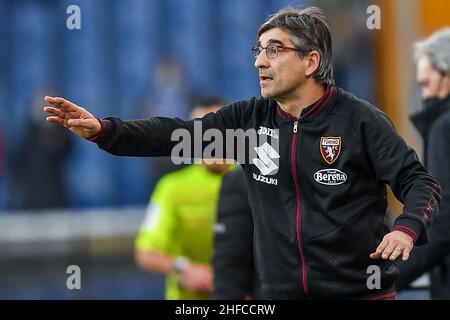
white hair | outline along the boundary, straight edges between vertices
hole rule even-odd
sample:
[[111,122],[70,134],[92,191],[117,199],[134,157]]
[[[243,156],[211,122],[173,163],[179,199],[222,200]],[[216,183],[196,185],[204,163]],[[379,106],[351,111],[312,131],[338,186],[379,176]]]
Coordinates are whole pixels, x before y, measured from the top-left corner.
[[420,42],[415,43],[414,50],[415,59],[416,61],[423,56],[427,56],[429,60],[434,69],[438,71],[443,74],[450,75],[450,27],[447,27],[436,32],[429,37]]

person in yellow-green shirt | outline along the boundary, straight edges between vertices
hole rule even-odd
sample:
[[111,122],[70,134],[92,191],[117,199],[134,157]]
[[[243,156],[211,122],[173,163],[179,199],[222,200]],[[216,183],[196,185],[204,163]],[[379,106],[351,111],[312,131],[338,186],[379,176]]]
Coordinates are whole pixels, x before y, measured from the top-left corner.
[[[167,274],[165,298],[169,300],[187,300],[208,299],[213,290],[213,272],[212,268],[213,244],[213,227],[215,222],[217,205],[223,174],[235,166],[219,162],[208,164],[204,162],[191,165],[163,176],[157,184],[151,197],[146,216],[135,241],[135,256],[137,264],[144,269]],[[209,112],[217,111],[223,104],[220,98],[209,97],[198,101],[192,111],[191,118],[201,117]]]

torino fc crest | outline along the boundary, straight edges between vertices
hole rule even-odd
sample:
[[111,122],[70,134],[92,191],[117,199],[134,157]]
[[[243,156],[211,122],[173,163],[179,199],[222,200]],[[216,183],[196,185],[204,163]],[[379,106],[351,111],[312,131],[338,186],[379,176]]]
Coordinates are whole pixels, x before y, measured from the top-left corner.
[[341,147],[341,137],[321,137],[320,146],[320,148],[321,154],[326,163],[331,164],[335,162],[339,156],[340,155]]

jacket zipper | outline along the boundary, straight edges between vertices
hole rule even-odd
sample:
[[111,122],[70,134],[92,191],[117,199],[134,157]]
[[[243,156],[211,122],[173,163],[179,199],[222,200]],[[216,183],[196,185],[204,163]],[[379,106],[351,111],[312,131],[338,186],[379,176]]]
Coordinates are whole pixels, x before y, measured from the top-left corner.
[[300,187],[298,179],[297,171],[296,158],[296,147],[298,136],[298,120],[294,121],[293,134],[293,139],[291,149],[291,166],[297,197],[296,225],[297,231],[297,240],[302,266],[302,280],[304,292],[307,296],[309,291],[308,288],[306,262],[303,250],[301,228],[301,194]]

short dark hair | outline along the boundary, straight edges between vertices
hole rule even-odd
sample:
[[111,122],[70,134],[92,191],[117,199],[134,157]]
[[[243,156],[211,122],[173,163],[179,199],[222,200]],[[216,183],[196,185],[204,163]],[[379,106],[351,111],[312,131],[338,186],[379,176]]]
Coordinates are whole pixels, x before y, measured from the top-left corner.
[[320,55],[320,64],[314,75],[316,80],[326,87],[334,85],[332,58],[332,42],[330,28],[325,14],[319,7],[310,7],[303,9],[297,9],[290,6],[280,10],[269,18],[258,30],[259,37],[263,33],[274,28],[279,28],[292,34],[291,40],[299,51],[298,54],[302,58],[310,52],[314,50],[318,51]]

